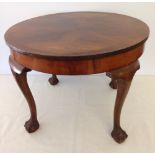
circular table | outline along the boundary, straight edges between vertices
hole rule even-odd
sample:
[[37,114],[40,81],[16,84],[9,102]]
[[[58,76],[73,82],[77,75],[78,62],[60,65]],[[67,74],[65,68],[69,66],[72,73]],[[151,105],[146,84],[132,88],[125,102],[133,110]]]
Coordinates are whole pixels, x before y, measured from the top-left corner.
[[122,106],[129,89],[132,80],[135,73],[139,68],[138,58],[142,55],[145,41],[147,40],[149,33],[149,28],[145,23],[135,18],[124,15],[111,13],[95,12],[72,12],[70,13],[61,13],[42,16],[30,19],[19,23],[11,27],[5,34],[5,40],[11,51],[11,54],[9,58],[9,62],[11,69],[16,81],[27,100],[30,109],[31,117],[25,124],[26,130],[31,133],[35,131],[39,128],[39,124],[37,118],[36,108],[34,99],[28,85],[26,76],[28,71],[34,70],[36,71],[54,74],[48,81],[53,85],[58,83],[57,75],[84,75],[100,73],[104,73],[111,78],[110,87],[117,90],[117,95],[114,110],[114,122],[113,129],[111,134],[115,141],[119,143],[123,142],[127,137],[127,133],[120,127],[120,117]]

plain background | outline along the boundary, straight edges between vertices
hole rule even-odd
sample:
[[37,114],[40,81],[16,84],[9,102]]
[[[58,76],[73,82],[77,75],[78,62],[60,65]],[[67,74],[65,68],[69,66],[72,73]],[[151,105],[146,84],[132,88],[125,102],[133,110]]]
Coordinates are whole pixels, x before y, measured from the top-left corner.
[[140,59],[141,65],[141,70],[137,72],[139,73],[137,74],[150,75],[154,75],[155,73],[155,42],[154,44],[155,36],[155,3],[100,3],[73,3],[75,2],[67,3],[48,3],[50,2],[43,3],[37,2],[39,3],[34,3],[30,2],[26,3],[15,3],[17,2],[11,3],[2,3],[1,1],[0,6],[0,59],[1,57],[0,66],[0,74],[6,74],[10,73],[8,62],[9,50],[5,43],[4,38],[4,34],[7,29],[11,26],[19,22],[36,16],[54,13],[60,12],[81,11],[92,11],[113,12],[123,14],[135,17],[140,19],[147,23],[149,25],[151,33],[148,41],[145,47],[145,51],[143,55]]

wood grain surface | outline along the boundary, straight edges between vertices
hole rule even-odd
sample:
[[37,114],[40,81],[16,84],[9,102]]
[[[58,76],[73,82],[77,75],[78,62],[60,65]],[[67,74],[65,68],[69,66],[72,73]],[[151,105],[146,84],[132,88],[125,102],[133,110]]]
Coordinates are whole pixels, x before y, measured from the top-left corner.
[[6,42],[11,49],[18,52],[28,55],[38,56],[51,58],[58,59],[70,59],[72,60],[77,59],[97,57],[118,54],[124,52],[128,49],[131,49],[141,44],[143,44],[148,37],[149,33],[149,30],[146,24],[138,19],[123,15],[111,13],[95,12],[73,12],[71,13],[61,13],[42,16],[30,19],[17,24],[12,27],[6,32],[5,37]]

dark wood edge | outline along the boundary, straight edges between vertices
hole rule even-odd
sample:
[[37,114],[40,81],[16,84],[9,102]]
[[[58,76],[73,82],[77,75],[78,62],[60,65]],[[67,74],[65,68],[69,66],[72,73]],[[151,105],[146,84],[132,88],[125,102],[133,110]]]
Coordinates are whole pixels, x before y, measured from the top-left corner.
[[8,46],[9,46],[12,51],[18,52],[24,55],[26,55],[38,58],[42,58],[50,60],[72,60],[70,61],[77,60],[83,60],[94,59],[101,58],[109,56],[112,56],[120,54],[125,53],[138,47],[145,43],[148,38],[148,37],[139,43],[135,45],[131,46],[130,47],[115,51],[107,53],[101,53],[90,55],[74,56],[50,56],[44,55],[34,54],[26,52],[20,50],[15,47],[14,47],[6,42]]

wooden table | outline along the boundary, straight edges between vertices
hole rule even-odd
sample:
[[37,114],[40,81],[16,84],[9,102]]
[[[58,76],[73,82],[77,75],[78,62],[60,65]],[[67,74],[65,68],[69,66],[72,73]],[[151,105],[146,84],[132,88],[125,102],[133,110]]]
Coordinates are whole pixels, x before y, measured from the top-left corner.
[[127,133],[120,127],[120,118],[121,110],[135,72],[140,68],[138,58],[143,54],[144,44],[148,37],[149,33],[149,28],[145,23],[135,18],[123,15],[111,13],[91,12],[73,12],[71,13],[61,13],[42,16],[30,19],[17,24],[12,27],[6,32],[5,37],[6,42],[10,49],[11,53],[9,60],[10,67],[16,81],[27,100],[30,110],[31,115],[29,120],[25,124],[26,130],[30,133],[36,131],[39,127],[35,103],[34,99],[28,85],[26,76],[29,71],[33,70],[41,72],[54,74],[48,81],[53,85],[57,84],[58,82],[56,75],[84,75],[102,73],[106,72],[106,75],[111,78],[110,87],[117,90],[117,95],[114,110],[114,126],[111,134],[115,141],[119,143],[123,142],[127,137]]

